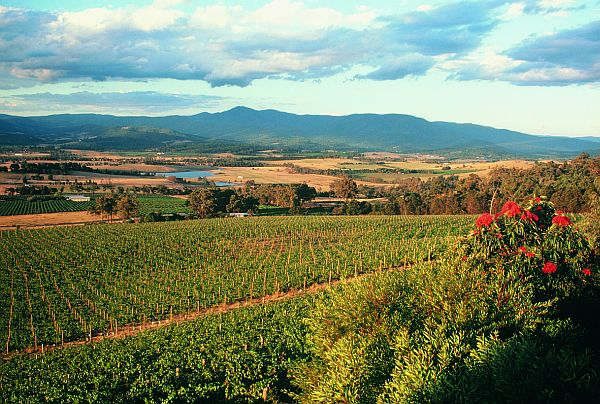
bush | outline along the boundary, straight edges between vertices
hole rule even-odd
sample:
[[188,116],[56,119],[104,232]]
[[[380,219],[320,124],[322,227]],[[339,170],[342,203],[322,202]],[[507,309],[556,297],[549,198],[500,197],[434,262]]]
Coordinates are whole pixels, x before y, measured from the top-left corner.
[[[590,313],[600,308],[596,283],[596,259],[586,239],[570,225],[570,220],[541,199],[533,199],[526,209],[509,202],[498,215],[483,215],[478,218],[475,232],[463,240],[443,258],[436,262],[419,264],[408,270],[380,274],[346,284],[326,294],[306,321],[309,328],[308,342],[313,358],[294,372],[295,384],[304,392],[295,398],[304,402],[527,402],[598,402],[600,398],[600,368],[594,359],[600,354],[598,318]],[[557,267],[546,266],[550,261]]]
[[464,259],[469,261],[472,267],[487,271],[493,269],[516,272],[519,276],[526,277],[537,286],[538,301],[567,295],[573,290],[579,288],[593,276],[597,276],[595,269],[598,265],[598,258],[588,240],[581,232],[572,225],[570,217],[554,209],[552,204],[538,197],[531,200],[526,207],[522,207],[511,201],[507,202],[499,213],[493,216],[487,213],[480,216],[476,221],[476,228],[463,244]]

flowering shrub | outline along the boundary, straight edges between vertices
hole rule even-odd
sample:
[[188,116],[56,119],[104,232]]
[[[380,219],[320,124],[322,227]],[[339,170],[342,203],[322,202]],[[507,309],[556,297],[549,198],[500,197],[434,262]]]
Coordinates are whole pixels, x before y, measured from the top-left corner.
[[534,281],[547,289],[562,284],[566,281],[572,284],[580,281],[584,282],[596,272],[597,257],[585,236],[572,226],[571,219],[565,214],[554,209],[553,205],[540,197],[535,197],[524,207],[512,201],[506,202],[499,213],[492,215],[486,212],[476,219],[476,228],[466,240],[463,261],[468,261],[472,265],[489,270],[515,271],[524,276],[530,276]]

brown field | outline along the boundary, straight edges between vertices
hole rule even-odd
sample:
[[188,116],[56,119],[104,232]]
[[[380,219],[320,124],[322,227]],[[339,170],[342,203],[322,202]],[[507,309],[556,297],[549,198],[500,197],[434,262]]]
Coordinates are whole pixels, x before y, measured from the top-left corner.
[[62,176],[56,179],[64,178],[73,181],[76,177],[78,181],[83,182],[90,180],[98,184],[111,184],[115,186],[142,186],[146,185],[153,186],[166,185],[173,184],[166,179],[166,177],[138,176],[126,176],[110,175],[95,173],[78,173],[78,175]]
[[107,152],[92,151],[88,150],[83,150],[69,149],[67,151],[73,154],[87,158],[97,159],[114,160],[123,160],[125,157],[118,155]]
[[70,224],[85,223],[101,221],[101,217],[98,215],[94,215],[87,212],[61,212],[57,213],[39,214],[28,215],[0,216],[0,226],[4,227],[13,226],[52,226],[62,224]]
[[[284,160],[270,163],[277,165],[292,164],[299,167],[321,170],[334,169],[362,170],[393,169],[420,170],[438,170],[448,166],[453,170],[469,170],[473,172],[456,174],[460,177],[466,177],[474,173],[483,176],[487,176],[492,169],[501,167],[510,168],[526,169],[533,166],[535,162],[523,160],[510,160],[493,162],[465,161],[446,163],[435,162],[414,158],[407,158],[403,161],[398,161],[380,160],[378,165],[375,161],[345,158],[324,158],[322,159],[312,159]],[[410,173],[406,174],[380,173],[373,173],[372,177],[391,182],[395,181],[401,178],[417,177],[424,180],[441,174]],[[388,153],[368,153],[372,157],[377,156],[381,157],[391,155]],[[378,181],[373,182],[368,180],[361,183],[374,185],[375,184],[380,185]]]
[[99,164],[101,165],[87,164],[95,169],[118,170],[130,171],[151,172],[171,172],[177,170],[171,166],[163,165],[157,165],[141,163],[125,163],[123,164]]
[[279,166],[273,166],[271,167],[223,167],[216,175],[209,177],[210,180],[226,182],[241,183],[252,180],[259,184],[274,183],[283,183],[287,184],[294,183],[305,183],[320,190],[328,190],[330,183],[336,179],[336,177],[323,175],[311,174],[302,174],[292,173],[288,168]]
[[356,163],[360,164],[361,162],[357,160],[346,158],[316,158],[312,159],[286,160],[281,160],[269,162],[264,162],[276,165],[280,165],[291,164],[296,166],[303,167],[311,169],[318,169],[322,170],[329,169],[339,169],[343,165],[356,164]]

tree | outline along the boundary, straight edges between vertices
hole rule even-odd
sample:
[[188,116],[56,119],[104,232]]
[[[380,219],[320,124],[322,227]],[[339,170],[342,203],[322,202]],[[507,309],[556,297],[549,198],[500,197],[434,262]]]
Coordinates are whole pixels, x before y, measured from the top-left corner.
[[139,203],[137,199],[133,195],[125,194],[118,201],[116,205],[116,211],[124,218],[128,219],[134,216],[137,216],[139,211]]
[[232,194],[229,201],[225,211],[232,213],[254,213],[258,209],[259,203],[258,199],[252,196],[248,196],[237,194]]
[[341,198],[350,199],[356,196],[358,192],[358,190],[356,182],[348,176],[342,176],[341,178],[337,179],[331,183],[330,188],[331,192],[336,196]]
[[316,188],[308,186],[305,182],[301,184],[295,187],[295,192],[297,197],[300,201],[301,202],[309,201],[315,198],[317,194]]
[[106,194],[96,198],[94,205],[90,209],[90,213],[97,214],[101,214],[99,215],[105,214],[109,216],[109,220],[112,220],[112,217],[116,210],[117,201],[113,195]]
[[217,197],[216,193],[218,190],[214,188],[200,187],[193,191],[190,196],[189,201],[189,207],[200,217],[209,217],[217,213],[218,209]]

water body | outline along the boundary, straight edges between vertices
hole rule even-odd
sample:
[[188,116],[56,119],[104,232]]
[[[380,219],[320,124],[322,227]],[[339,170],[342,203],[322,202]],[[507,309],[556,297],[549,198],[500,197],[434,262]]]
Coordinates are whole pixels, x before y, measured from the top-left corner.
[[[190,179],[202,178],[206,178],[215,175],[215,171],[193,170],[191,171],[167,172],[156,173],[156,176],[161,176],[166,177],[173,176],[177,178]],[[215,182],[215,186],[233,186],[238,184],[227,182]]]

